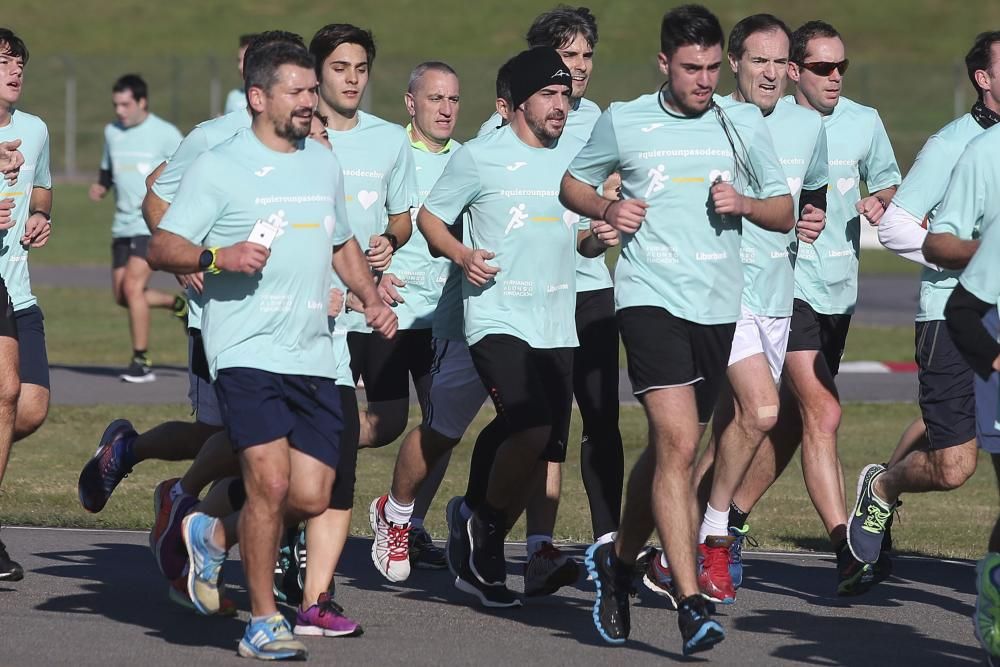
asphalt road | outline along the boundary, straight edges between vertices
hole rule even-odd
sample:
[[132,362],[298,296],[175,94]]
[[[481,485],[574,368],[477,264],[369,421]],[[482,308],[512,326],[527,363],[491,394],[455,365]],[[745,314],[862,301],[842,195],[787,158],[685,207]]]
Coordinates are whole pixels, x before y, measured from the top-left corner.
[[[198,617],[172,603],[149,555],[145,533],[7,528],[2,539],[28,571],[24,582],[0,585],[0,665],[141,665],[147,667],[195,664],[247,665],[236,657],[235,646],[245,627],[246,611],[241,612],[242,620]],[[833,597],[834,567],[829,557],[809,554],[747,554],[746,582],[735,604],[718,614],[729,635],[719,647],[690,660],[732,665],[983,665],[982,654],[973,635],[974,566],[973,562],[898,558],[894,577],[860,598]],[[644,594],[633,603],[631,640],[623,647],[611,647],[600,640],[591,622],[592,585],[584,581],[553,596],[530,600],[524,608],[491,613],[469,605],[470,598],[454,590],[448,573],[417,571],[403,585],[390,585],[376,573],[370,561],[370,540],[351,538],[337,581],[337,599],[366,629],[360,638],[307,639],[313,663],[348,665],[642,665],[682,659],[675,617],[655,596]],[[248,609],[239,566],[231,561],[225,567],[226,582],[241,610]],[[524,546],[508,545],[509,586],[520,591]]]

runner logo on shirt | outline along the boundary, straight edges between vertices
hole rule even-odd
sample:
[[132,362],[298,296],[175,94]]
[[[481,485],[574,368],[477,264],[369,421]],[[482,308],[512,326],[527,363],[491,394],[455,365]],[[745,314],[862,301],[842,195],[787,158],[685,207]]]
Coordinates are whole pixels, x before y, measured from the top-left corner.
[[510,208],[508,212],[511,216],[509,223],[505,231],[505,236],[509,234],[512,230],[523,227],[528,217],[525,204],[522,203]]
[[648,171],[649,183],[646,191],[644,197],[647,198],[652,194],[661,190],[665,187],[664,184],[670,177],[665,174],[665,166],[662,163],[655,168],[652,168]]

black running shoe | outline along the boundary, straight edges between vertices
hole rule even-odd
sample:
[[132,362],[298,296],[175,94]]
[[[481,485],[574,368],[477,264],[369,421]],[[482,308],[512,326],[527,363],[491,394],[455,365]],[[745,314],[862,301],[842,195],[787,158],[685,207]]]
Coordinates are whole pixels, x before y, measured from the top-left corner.
[[630,633],[630,605],[629,596],[633,591],[633,569],[624,567],[614,555],[614,543],[606,543],[594,544],[586,551],[585,564],[596,588],[596,594],[592,612],[592,619],[599,634],[607,642],[613,644],[624,644]]
[[430,535],[424,528],[411,527],[408,536],[408,543],[409,549],[408,554],[411,567],[436,570],[448,568],[444,550],[435,545]]
[[446,510],[446,519],[449,531],[445,549],[447,564],[452,574],[458,577],[462,568],[468,561],[471,548],[468,541],[468,534],[466,528],[466,521],[461,518],[461,506],[464,500],[462,496],[455,496],[448,502]]
[[836,547],[836,553],[838,576],[837,596],[854,596],[863,594],[868,591],[875,582],[875,577],[871,565],[861,562],[854,557],[845,539]]
[[461,567],[454,581],[455,587],[461,591],[476,596],[482,605],[489,608],[509,608],[522,606],[522,600],[517,594],[502,584],[498,585],[485,585],[473,574],[467,560]]
[[701,595],[693,595],[679,601],[678,608],[678,625],[682,636],[683,644],[682,650],[685,656],[710,649],[725,638],[725,632],[721,624],[711,618],[708,603]]
[[480,582],[488,586],[504,586],[506,579],[506,564],[504,553],[505,521],[500,513],[491,512],[485,508],[479,508],[467,522],[466,527],[468,533],[471,550],[468,562],[473,573]]
[[10,558],[3,542],[0,539],[0,582],[15,582],[23,579],[24,573],[22,566]]

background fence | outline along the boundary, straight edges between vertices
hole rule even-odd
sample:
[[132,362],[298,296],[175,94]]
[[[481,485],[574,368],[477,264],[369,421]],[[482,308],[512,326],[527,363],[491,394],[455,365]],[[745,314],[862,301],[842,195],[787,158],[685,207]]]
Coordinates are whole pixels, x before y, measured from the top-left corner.
[[[110,86],[119,75],[129,72],[140,73],[150,85],[151,110],[187,132],[196,124],[221,112],[226,93],[240,82],[232,57],[178,57],[155,58],[50,56],[33,58],[29,65],[21,108],[45,118],[50,130],[53,171],[62,180],[85,180],[93,177],[99,166],[104,125],[113,119],[110,97]],[[962,62],[937,64],[854,63],[845,78],[845,93],[855,101],[879,108],[904,173],[927,137],[951,119],[968,110],[974,95]],[[635,61],[600,58],[587,96],[603,106],[653,90],[663,81],[652,59]],[[483,58],[450,63],[458,70],[462,85],[462,104],[456,138],[471,138],[493,110],[495,73],[500,61]],[[373,70],[365,108],[389,120],[406,123],[402,97],[413,61],[380,57]],[[720,92],[732,91],[732,78],[724,72]]]

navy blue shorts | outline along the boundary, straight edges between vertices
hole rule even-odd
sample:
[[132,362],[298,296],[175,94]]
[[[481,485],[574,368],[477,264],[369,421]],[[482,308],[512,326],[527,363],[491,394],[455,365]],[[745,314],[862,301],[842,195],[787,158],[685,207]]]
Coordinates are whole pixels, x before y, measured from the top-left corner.
[[252,368],[228,368],[220,370],[214,383],[227,433],[236,452],[286,437],[293,448],[316,459],[332,468],[337,468],[340,456],[340,440],[344,425],[339,390],[333,379],[310,376],[278,374]]
[[[982,380],[979,376],[974,374],[974,386],[976,406],[977,430],[977,436],[979,447],[990,454],[1000,454],[1000,430],[996,427],[1000,419],[1000,374],[992,372],[987,380]],[[982,323],[994,338],[1000,337],[1000,320],[997,309],[993,307],[983,318]]]
[[41,309],[35,304],[27,308],[14,313],[17,329],[19,357],[19,371],[21,384],[32,384],[50,389],[49,367],[45,342],[44,319]]

